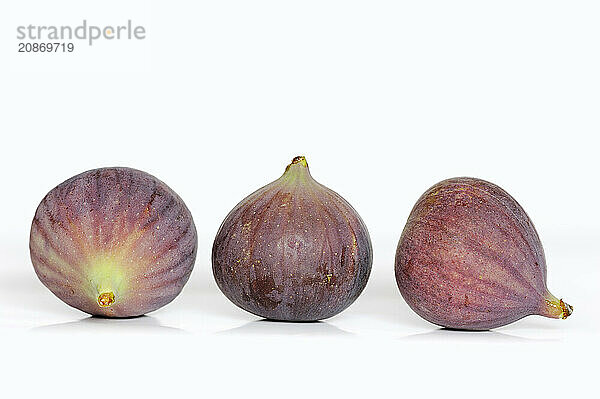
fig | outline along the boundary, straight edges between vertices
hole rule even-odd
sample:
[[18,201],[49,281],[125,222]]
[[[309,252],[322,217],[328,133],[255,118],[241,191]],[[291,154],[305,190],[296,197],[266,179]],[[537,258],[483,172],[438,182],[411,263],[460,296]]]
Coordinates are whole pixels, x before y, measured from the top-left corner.
[[364,289],[370,273],[372,262],[372,247],[366,226],[351,205],[335,192],[320,184],[312,178],[305,158],[301,156],[294,158],[281,177],[245,198],[229,213],[221,225],[215,239],[212,252],[213,273],[218,286],[228,299],[244,310],[264,318],[283,321],[316,321],[336,315],[352,304]]
[[546,263],[543,248],[533,223],[520,205],[506,191],[494,184],[480,179],[463,177],[445,180],[428,189],[419,199],[412,210],[402,234],[396,251],[395,272],[398,286],[403,297],[411,308],[424,319],[446,328],[473,330],[485,330],[506,325],[527,316],[536,314],[552,318],[567,318],[572,312],[572,307],[552,295],[546,287]]
[[142,171],[121,167],[90,170],[73,177],[60,184],[48,193],[37,208],[30,232],[30,255],[36,273],[43,284],[65,303],[89,314],[108,317],[129,317],[142,315],[160,308],[173,300],[181,291],[192,271],[197,251],[197,233],[191,214],[180,197],[163,182]]

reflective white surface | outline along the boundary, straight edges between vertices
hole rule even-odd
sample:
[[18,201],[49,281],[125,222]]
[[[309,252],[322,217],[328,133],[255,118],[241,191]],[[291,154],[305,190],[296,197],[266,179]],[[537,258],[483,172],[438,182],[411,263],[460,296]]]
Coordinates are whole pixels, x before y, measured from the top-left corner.
[[[596,370],[590,363],[598,353],[598,293],[589,283],[600,280],[599,271],[586,266],[598,262],[598,257],[591,250],[570,262],[570,268],[581,271],[575,275],[550,269],[550,279],[561,279],[561,290],[576,308],[572,317],[565,321],[528,317],[509,326],[486,332],[453,331],[436,327],[419,318],[403,301],[395,285],[391,264],[375,263],[373,277],[360,299],[343,313],[326,321],[311,323],[286,323],[261,320],[237,308],[224,297],[213,282],[208,262],[200,259],[189,283],[174,302],[148,316],[115,320],[90,317],[61,303],[36,278],[21,245],[4,247],[13,254],[12,273],[3,270],[0,282],[0,324],[4,361],[0,367],[13,389],[34,394],[61,391],[47,388],[60,382],[75,391],[90,392],[92,397],[104,397],[104,389],[118,389],[120,394],[160,396],[203,392],[214,396],[222,392],[245,397],[263,397],[265,390],[286,392],[285,396],[302,397],[309,395],[390,395],[400,392],[422,395],[459,395],[463,397],[480,397],[480,391],[490,392],[485,396],[508,395],[516,389],[523,393],[551,396],[584,395]],[[35,384],[24,384],[23,375],[35,375]],[[556,256],[556,264],[566,262],[570,255]]]

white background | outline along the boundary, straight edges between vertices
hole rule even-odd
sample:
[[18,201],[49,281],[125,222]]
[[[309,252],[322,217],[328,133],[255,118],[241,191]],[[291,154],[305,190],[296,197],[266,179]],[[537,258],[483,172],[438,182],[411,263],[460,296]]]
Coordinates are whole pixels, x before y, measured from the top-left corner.
[[[597,1],[227,1],[18,1],[0,3],[0,152],[0,384],[8,396],[116,398],[121,397],[398,397],[591,396],[597,380],[600,293],[598,135],[600,131],[600,6]],[[179,193],[193,213],[199,234],[199,253],[193,275],[177,300],[147,317],[129,320],[95,320],[59,301],[37,280],[29,259],[28,234],[34,211],[46,192],[70,176],[92,168],[117,165],[135,167],[155,175]],[[575,306],[574,314],[566,321],[530,317],[491,332],[475,333],[443,331],[419,318],[406,306],[395,285],[393,265],[396,244],[412,205],[423,191],[441,179],[460,175],[476,176],[495,182],[516,197],[534,221],[546,250],[550,291]],[[210,268],[210,250],[216,230],[229,210],[247,194],[278,177],[293,156],[306,155],[314,178],[343,195],[359,212],[369,228],[374,249],[373,273],[364,293],[347,311],[320,324],[267,323],[235,307],[217,290]],[[95,25],[120,25],[130,20],[146,28],[147,40],[78,43],[72,54],[18,54],[17,25],[79,25],[84,18]]]

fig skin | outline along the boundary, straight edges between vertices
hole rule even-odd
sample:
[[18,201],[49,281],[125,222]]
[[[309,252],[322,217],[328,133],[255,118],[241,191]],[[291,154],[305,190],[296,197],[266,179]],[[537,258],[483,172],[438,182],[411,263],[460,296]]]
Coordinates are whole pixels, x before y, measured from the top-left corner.
[[213,273],[219,288],[234,304],[251,313],[268,319],[284,321],[314,321],[329,318],[341,312],[356,300],[366,285],[372,265],[372,247],[366,226],[351,205],[336,193],[315,181],[311,176],[304,157],[296,157],[279,179],[253,193],[240,202],[226,217],[215,238],[212,254]]
[[527,316],[536,314],[552,318],[567,318],[572,312],[572,307],[550,294],[546,286],[546,263],[541,242],[533,224],[521,206],[505,191],[492,183],[474,178],[461,177],[445,180],[428,189],[418,200],[409,217],[397,247],[395,266],[396,280],[402,296],[413,310],[423,318],[433,323],[447,328],[471,330],[486,330],[506,325]]
[[130,317],[142,315],[160,308],[173,300],[181,291],[192,271],[197,251],[197,233],[191,214],[179,196],[164,183],[149,174],[135,169],[116,167],[91,170],[70,178],[50,191],[37,208],[30,232],[30,254],[35,271],[42,283],[59,298],[69,305],[92,315],[108,317]]

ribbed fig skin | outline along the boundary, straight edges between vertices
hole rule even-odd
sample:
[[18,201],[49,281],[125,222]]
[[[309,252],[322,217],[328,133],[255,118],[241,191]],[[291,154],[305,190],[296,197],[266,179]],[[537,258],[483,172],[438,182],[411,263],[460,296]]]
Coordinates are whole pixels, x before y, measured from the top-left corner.
[[222,224],[215,238],[212,254],[213,272],[219,288],[236,305],[254,314],[268,319],[290,321],[313,321],[328,318],[344,310],[358,297],[366,285],[372,265],[372,247],[366,226],[353,208],[339,195],[313,180],[303,157],[296,157],[280,179],[258,190],[239,203],[228,215]]
[[48,193],[37,208],[30,232],[30,254],[34,268],[42,283],[64,302],[89,314],[111,317],[128,317],[141,315],[157,309],[172,301],[181,291],[192,271],[197,251],[197,233],[191,214],[179,196],[165,184],[147,173],[129,168],[103,168],[84,172],[62,183]]
[[506,325],[528,315],[537,314],[555,318],[566,318],[573,309],[549,293],[546,287],[546,263],[542,246],[534,226],[522,207],[505,191],[492,183],[474,178],[453,178],[438,183],[424,193],[413,208],[398,244],[395,267],[397,283],[402,295],[411,308],[424,319],[441,326],[458,329],[483,330]]

